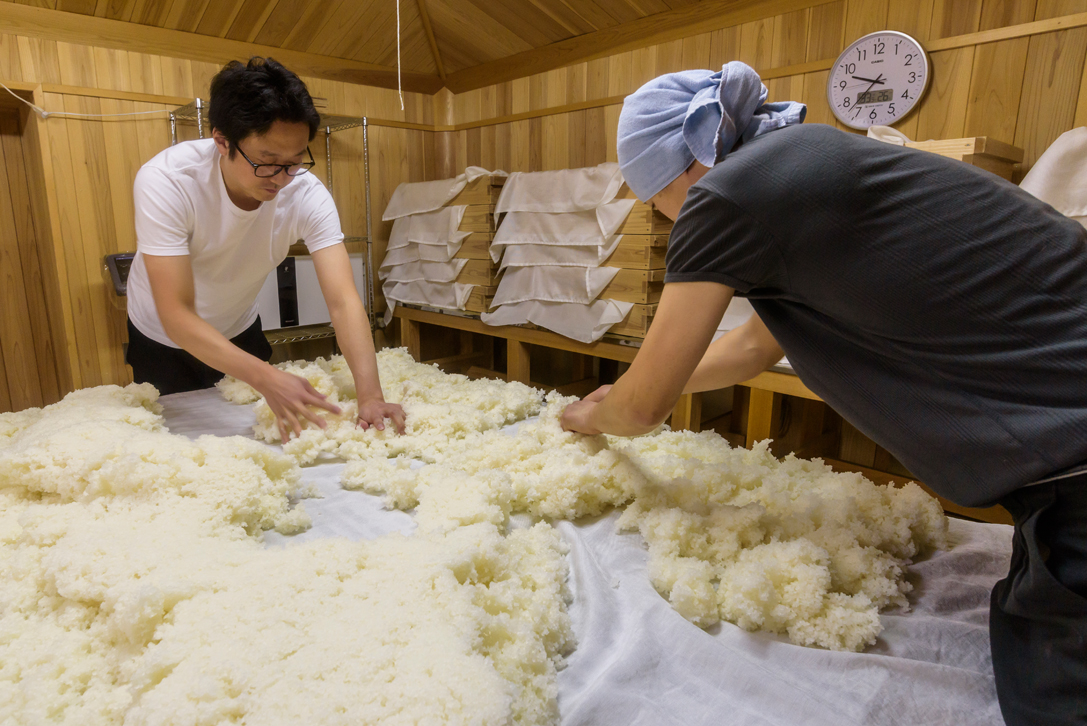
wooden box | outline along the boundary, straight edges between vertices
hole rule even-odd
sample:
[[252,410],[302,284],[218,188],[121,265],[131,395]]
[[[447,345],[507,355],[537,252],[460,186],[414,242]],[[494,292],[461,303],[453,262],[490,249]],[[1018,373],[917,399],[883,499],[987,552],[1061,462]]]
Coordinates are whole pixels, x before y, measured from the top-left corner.
[[463,190],[444,206],[474,205],[495,205],[501,192],[506,177],[494,176],[482,176],[468,183]]
[[481,313],[486,312],[490,309],[490,305],[497,290],[497,286],[476,286],[473,289],[465,306],[465,310],[470,312]]
[[648,270],[628,269],[622,269],[604,289],[598,298],[646,304],[659,302],[663,288],[665,269]]
[[460,231],[479,232],[488,233],[493,235],[496,229],[494,206],[490,204],[467,205],[459,229]]
[[907,147],[929,151],[944,156],[957,159],[995,174],[1011,182],[1017,166],[1022,163],[1024,156],[1023,149],[985,137],[968,137],[958,139],[925,141],[908,143]]
[[654,304],[635,304],[624,319],[610,328],[607,334],[640,338],[644,338],[647,333],[658,305]]
[[489,259],[469,259],[454,282],[488,287],[497,286],[498,264],[493,262]]
[[461,247],[454,256],[454,259],[487,260],[491,260],[489,248],[493,235],[489,233],[480,232],[469,235],[463,242]]
[[668,242],[668,235],[647,235],[624,235],[614,251],[600,266],[649,270],[664,269]]

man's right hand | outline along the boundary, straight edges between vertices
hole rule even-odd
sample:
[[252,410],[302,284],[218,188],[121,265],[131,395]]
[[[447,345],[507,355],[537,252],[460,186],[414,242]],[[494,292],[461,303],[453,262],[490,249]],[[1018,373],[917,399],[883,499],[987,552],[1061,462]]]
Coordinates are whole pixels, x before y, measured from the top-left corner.
[[305,418],[324,430],[327,425],[326,421],[309,407],[314,406],[336,414],[342,413],[339,408],[326,400],[326,396],[315,390],[306,379],[290,374],[269,365],[262,372],[259,379],[251,384],[263,397],[276,418],[282,442],[287,443],[290,430],[297,436],[301,434],[302,427],[299,419]]

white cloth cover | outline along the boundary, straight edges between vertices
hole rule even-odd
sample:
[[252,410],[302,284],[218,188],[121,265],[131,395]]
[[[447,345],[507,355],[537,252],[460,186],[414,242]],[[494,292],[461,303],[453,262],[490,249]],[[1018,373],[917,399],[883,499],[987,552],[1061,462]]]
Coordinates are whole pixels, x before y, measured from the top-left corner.
[[[617,511],[602,516],[554,524],[568,545],[572,602],[569,608],[577,646],[557,675],[561,726],[690,726],[697,723],[736,726],[811,726],[931,724],[994,726],[1003,723],[996,698],[988,638],[989,591],[1007,573],[1011,550],[1012,527],[951,519],[949,552],[938,552],[908,567],[910,611],[892,610],[880,615],[885,629],[876,643],[861,654],[797,647],[774,635],[747,632],[726,622],[704,631],[680,617],[649,583],[645,542],[638,534],[616,534]],[[385,508],[380,497],[340,488],[343,463],[324,463],[301,468],[301,484],[318,486],[322,498],[304,501],[314,523],[311,529],[288,538],[270,531],[264,534],[265,547],[284,547],[336,536],[361,541],[397,531],[409,537],[416,527],[410,514]],[[214,388],[161,397],[168,430],[194,438],[206,434],[252,438],[253,407],[229,405]]]
[[1087,226],[1087,127],[1079,127],[1063,133],[1046,150],[1020,183],[1021,188],[1055,208],[1059,212]]
[[530,300],[587,304],[595,300],[618,273],[620,268],[604,267],[585,268],[577,267],[552,267],[537,266],[509,269],[505,271],[491,305],[498,306]]
[[489,171],[480,167],[471,166],[455,178],[425,182],[403,183],[396,188],[382,217],[385,222],[409,215],[433,211],[443,206],[463,190],[467,183],[485,175],[506,176],[504,171]]
[[496,213],[515,212],[538,212],[561,213],[591,210],[614,199],[624,181],[617,163],[607,162],[594,167],[540,172],[514,172],[509,175],[496,206]]
[[410,282],[386,282],[382,289],[389,306],[385,319],[390,320],[394,302],[415,304],[450,309],[463,310],[474,286],[457,283],[446,283],[423,281],[414,281]]
[[635,200],[618,200],[587,211],[564,213],[514,212],[506,214],[491,243],[490,252],[492,259],[497,262],[505,248],[510,245],[523,244],[573,246],[605,245],[623,224],[633,207]]
[[500,270],[510,267],[514,268],[540,266],[598,267],[612,254],[622,239],[622,235],[613,235],[605,241],[604,245],[568,246],[525,244],[511,245],[502,252]]
[[483,313],[480,318],[485,324],[497,326],[531,323],[583,343],[591,343],[599,340],[611,326],[621,321],[633,307],[633,303],[610,300],[597,300],[589,304],[553,302],[530,300],[504,305],[489,313]]
[[447,262],[415,261],[393,266],[381,274],[382,279],[392,282],[409,282],[424,281],[450,283],[455,280],[469,260],[460,259]]
[[900,131],[892,127],[876,125],[868,128],[867,137],[895,145],[902,146],[913,142],[910,138]]
[[460,242],[472,233],[458,230],[467,206],[461,206],[444,207],[436,211],[398,218],[394,223],[390,236],[388,249],[399,249],[411,243],[435,245],[446,245],[453,242]]
[[451,261],[457,253],[462,245],[462,241],[458,241],[443,245],[422,245],[410,242],[407,246],[388,251],[379,268],[379,277],[383,277],[384,273],[396,266],[416,261],[447,262]]

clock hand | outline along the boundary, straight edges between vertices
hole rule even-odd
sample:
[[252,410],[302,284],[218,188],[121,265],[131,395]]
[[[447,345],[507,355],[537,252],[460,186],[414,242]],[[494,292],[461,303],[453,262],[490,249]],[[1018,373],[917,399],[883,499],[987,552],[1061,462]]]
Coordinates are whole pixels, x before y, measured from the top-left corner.
[[877,79],[872,79],[853,75],[852,78],[858,80],[875,84],[876,83],[883,84],[882,72]]

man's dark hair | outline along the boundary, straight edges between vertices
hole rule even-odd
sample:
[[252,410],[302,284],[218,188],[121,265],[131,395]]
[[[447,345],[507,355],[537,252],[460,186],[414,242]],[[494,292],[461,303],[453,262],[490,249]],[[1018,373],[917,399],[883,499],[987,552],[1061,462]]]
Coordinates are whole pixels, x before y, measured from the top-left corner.
[[238,143],[252,133],[265,134],[276,120],[293,123],[306,123],[310,128],[309,140],[312,141],[320,124],[320,118],[304,82],[294,73],[272,59],[254,56],[245,64],[235,60],[228,63],[211,81],[209,117],[212,128],[220,131],[230,144],[230,158],[234,157]]

